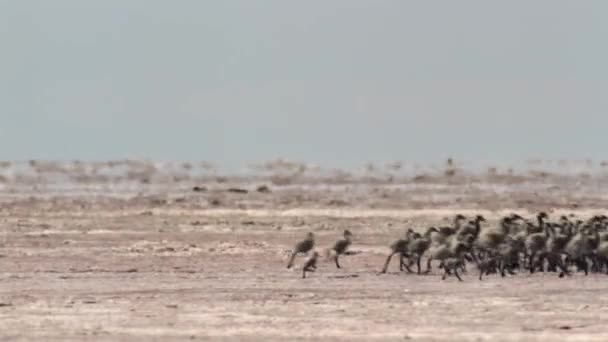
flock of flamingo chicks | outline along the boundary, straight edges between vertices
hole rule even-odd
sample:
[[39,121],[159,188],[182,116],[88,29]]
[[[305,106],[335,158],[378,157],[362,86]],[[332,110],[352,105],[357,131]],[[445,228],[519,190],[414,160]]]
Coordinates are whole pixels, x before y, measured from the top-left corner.
[[[386,273],[392,258],[398,256],[400,270],[413,274],[412,268],[415,264],[417,274],[427,273],[431,272],[433,262],[439,262],[438,268],[443,269],[443,279],[452,274],[462,282],[459,272],[466,272],[467,264],[474,263],[479,271],[479,277],[481,281],[484,275],[499,274],[503,277],[521,272],[556,272],[560,278],[570,274],[574,271],[582,271],[586,275],[590,272],[608,272],[608,217],[604,215],[596,215],[587,220],[576,219],[574,215],[562,216],[556,221],[550,221],[546,212],[540,212],[536,217],[536,223],[517,214],[511,214],[500,219],[498,227],[482,227],[485,217],[478,215],[470,220],[460,214],[455,216],[452,226],[438,227],[430,227],[422,233],[409,229],[403,237],[390,244],[390,252],[380,272]],[[311,255],[302,266],[302,277],[306,278],[306,273],[316,271],[319,254],[315,249],[315,236],[311,231],[305,239],[297,243],[291,253],[287,268],[293,267],[296,255],[306,253]],[[353,235],[349,230],[345,230],[343,238],[337,241],[327,252],[327,256],[335,262],[336,267],[340,268],[339,256],[351,254],[348,250],[352,243]],[[426,268],[423,272],[421,264],[424,257],[426,261]]]

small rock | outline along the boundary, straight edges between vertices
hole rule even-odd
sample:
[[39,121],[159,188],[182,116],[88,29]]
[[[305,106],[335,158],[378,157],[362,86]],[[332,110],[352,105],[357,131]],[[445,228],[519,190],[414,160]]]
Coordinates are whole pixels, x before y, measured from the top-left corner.
[[248,192],[248,190],[239,188],[229,188],[228,187],[227,192],[236,193],[247,194]]
[[262,185],[257,187],[256,191],[260,193],[270,193],[270,189],[269,187],[265,185]]

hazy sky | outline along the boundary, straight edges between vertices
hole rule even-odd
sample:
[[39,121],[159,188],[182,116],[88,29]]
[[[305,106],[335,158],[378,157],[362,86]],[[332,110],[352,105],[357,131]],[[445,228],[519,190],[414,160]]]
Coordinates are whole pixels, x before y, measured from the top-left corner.
[[511,1],[435,1],[327,0],[309,1],[263,0],[220,1],[84,0],[0,0],[0,159],[99,159],[135,157],[169,160],[211,160],[227,166],[281,157],[335,166],[358,165],[370,160],[438,161],[450,156],[471,160],[521,160],[533,157],[562,158],[608,158],[608,1]]

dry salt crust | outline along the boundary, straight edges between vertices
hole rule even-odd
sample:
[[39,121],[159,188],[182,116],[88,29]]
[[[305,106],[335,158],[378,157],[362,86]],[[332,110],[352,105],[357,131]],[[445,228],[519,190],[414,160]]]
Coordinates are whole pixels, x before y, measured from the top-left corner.
[[[388,245],[410,228],[423,229],[429,225],[447,223],[456,213],[485,215],[493,226],[501,216],[515,211],[531,217],[538,208],[550,211],[552,217],[573,213],[582,218],[602,212],[603,199],[587,193],[584,187],[567,195],[591,206],[571,208],[568,201],[557,200],[552,193],[523,193],[493,196],[493,202],[476,198],[488,195],[483,192],[468,196],[455,207],[445,207],[432,195],[422,208],[410,208],[406,193],[385,199],[370,187],[356,189],[367,202],[362,205],[347,201],[340,207],[325,206],[328,200],[352,196],[348,190],[330,193],[302,188],[286,194],[279,189],[256,199],[258,208],[238,208],[241,197],[231,194],[219,208],[196,207],[202,200],[188,197],[181,204],[160,205],[109,197],[93,190],[64,195],[33,192],[26,197],[56,198],[58,206],[49,208],[0,191],[0,202],[6,204],[0,212],[0,340],[78,341],[87,340],[122,341],[161,340],[267,341],[279,340],[370,341],[607,341],[608,331],[608,275],[576,275],[559,280],[554,274],[520,274],[504,279],[492,275],[479,282],[471,264],[462,284],[452,277],[442,281],[439,269],[424,277],[400,272],[395,260],[385,275],[378,274],[388,252]],[[353,230],[355,255],[343,257],[340,270],[322,257],[318,271],[301,280],[301,266],[306,257],[298,257],[292,271],[285,268],[291,247],[309,231],[314,231],[321,251],[335,243],[344,229]],[[277,208],[278,200],[297,194],[311,201]],[[535,198],[530,206],[502,206],[519,198]],[[466,193],[469,186],[452,187],[452,193]],[[162,190],[154,196],[166,197]]]

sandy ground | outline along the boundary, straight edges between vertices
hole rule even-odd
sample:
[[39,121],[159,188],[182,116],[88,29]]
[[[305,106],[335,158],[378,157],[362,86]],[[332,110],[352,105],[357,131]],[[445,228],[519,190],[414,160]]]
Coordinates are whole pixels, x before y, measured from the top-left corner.
[[[423,229],[431,224],[446,223],[455,212],[485,214],[493,226],[501,214],[513,211],[531,215],[526,209],[550,209],[552,214],[569,213],[585,216],[602,210],[606,200],[601,193],[605,186],[588,185],[589,191],[565,191],[577,185],[544,184],[524,187],[466,185],[457,186],[399,187],[292,188],[264,193],[223,193],[212,189],[204,194],[191,192],[189,185],[175,190],[139,190],[118,195],[97,189],[65,194],[39,189],[5,189],[0,194],[0,339],[54,341],[105,340],[109,341],[174,340],[318,340],[517,341],[608,341],[608,276],[594,275],[559,279],[553,274],[521,274],[503,279],[492,275],[480,282],[471,264],[462,284],[452,277],[442,282],[438,268],[425,277],[399,272],[395,262],[387,275],[378,275],[392,240],[401,236],[407,228]],[[343,258],[341,270],[323,259],[317,272],[301,280],[302,256],[292,271],[285,268],[290,248],[310,230],[316,233],[319,251],[331,245],[346,227],[355,234],[354,255]]]

